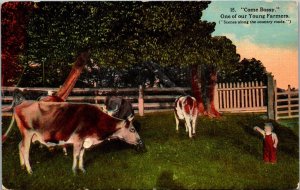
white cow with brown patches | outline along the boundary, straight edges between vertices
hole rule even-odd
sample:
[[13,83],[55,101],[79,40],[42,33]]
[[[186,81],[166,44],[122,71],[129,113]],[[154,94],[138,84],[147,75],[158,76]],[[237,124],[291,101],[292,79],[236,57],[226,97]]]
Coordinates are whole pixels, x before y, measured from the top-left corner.
[[179,128],[179,122],[180,120],[184,121],[186,129],[186,133],[187,131],[189,133],[189,137],[192,138],[196,133],[196,121],[198,113],[196,98],[189,96],[181,96],[175,100],[175,106],[174,110],[176,125],[176,129],[178,132]]

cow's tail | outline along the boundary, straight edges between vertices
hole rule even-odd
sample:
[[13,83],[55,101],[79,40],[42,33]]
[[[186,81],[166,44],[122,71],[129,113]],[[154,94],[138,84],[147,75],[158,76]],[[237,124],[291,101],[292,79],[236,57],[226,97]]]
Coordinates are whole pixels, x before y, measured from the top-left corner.
[[26,99],[23,94],[23,90],[25,89],[19,88],[18,88],[14,90],[13,95],[13,99],[11,105],[7,107],[2,108],[1,111],[4,112],[13,111],[14,107],[20,104]]
[[[1,112],[9,111],[13,111],[14,107],[22,103],[25,99],[25,98],[23,94],[23,89],[15,89],[13,95],[13,100],[11,104],[11,106],[4,108],[2,108]],[[9,133],[14,125],[15,121],[15,119],[14,115],[13,115],[9,126],[7,130],[3,136],[2,134],[2,143],[6,141],[7,138]]]
[[[193,116],[196,114],[197,114],[198,108],[197,107],[197,103],[196,99],[193,98],[193,101],[191,113]],[[195,113],[195,112],[196,112],[197,113]]]
[[192,105],[190,105],[190,115],[193,116],[194,108],[194,101]]
[[14,125],[15,121],[15,119],[14,115],[13,115],[9,126],[7,130],[3,136],[2,134],[2,143],[6,141],[7,138],[9,133]]
[[187,114],[192,115],[194,107],[194,102],[192,97],[190,96],[186,96],[185,100],[184,104],[185,103],[188,108],[189,109],[185,111],[188,111]]

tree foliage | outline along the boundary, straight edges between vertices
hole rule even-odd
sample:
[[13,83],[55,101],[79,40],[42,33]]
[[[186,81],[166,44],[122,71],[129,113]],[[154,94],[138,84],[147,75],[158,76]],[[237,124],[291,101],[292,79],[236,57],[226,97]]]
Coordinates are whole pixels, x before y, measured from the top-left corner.
[[[174,64],[185,65],[199,63],[201,56],[200,52],[206,52],[201,50],[205,49],[205,43],[214,29],[215,24],[201,21],[201,11],[208,7],[209,2],[98,2],[40,2],[31,17],[28,29],[28,44],[27,55],[25,65],[30,61],[45,64],[46,71],[47,85],[55,83],[62,83],[56,79],[62,79],[67,75],[63,71],[68,69],[75,56],[75,52],[80,48],[88,46],[92,49],[92,59],[101,67],[124,68],[134,65],[141,64],[147,61],[154,61],[162,65],[170,65]],[[40,67],[35,70],[27,71],[27,76],[32,76],[33,73],[42,72]],[[58,76],[53,78],[50,76]]]
[[23,68],[21,63],[20,65],[20,56],[24,51],[26,44],[26,29],[30,13],[33,8],[33,3],[29,2],[7,2],[2,4],[1,13],[1,33],[2,37],[1,42],[2,49],[1,58],[2,65],[1,66],[2,81],[2,85],[9,85],[16,84],[19,78],[18,76],[22,73]]
[[248,59],[244,58],[244,59],[234,65],[233,66],[234,70],[231,72],[227,72],[223,71],[219,72],[219,81],[222,82],[241,82],[260,81],[266,83],[267,79],[267,73],[266,69],[260,60],[254,59],[256,58]]
[[[86,85],[91,83],[90,74],[98,75],[99,79],[104,78],[98,83],[102,85],[114,83],[114,76],[121,76],[122,80],[133,84],[138,80],[139,69],[144,69],[142,65],[152,60],[164,67],[166,72],[170,70],[169,75],[175,77],[173,81],[180,81],[177,77],[183,74],[173,75],[182,67],[185,71],[191,65],[204,65],[206,70],[233,71],[239,58],[234,45],[227,37],[210,37],[216,24],[201,20],[202,11],[207,8],[210,2],[205,1],[201,2],[193,2],[41,2],[35,3],[34,9],[26,9],[31,13],[28,17],[28,26],[21,26],[26,29],[26,39],[20,37],[24,42],[23,54],[17,53],[22,64],[15,64],[21,68],[26,68],[21,84],[27,86],[42,86],[43,72],[45,76],[44,86],[58,86],[62,84],[67,76],[72,64],[75,60],[76,54],[80,49],[88,47],[91,49],[94,66],[88,69],[82,76],[78,84]],[[38,65],[35,67],[26,67],[29,65]]]

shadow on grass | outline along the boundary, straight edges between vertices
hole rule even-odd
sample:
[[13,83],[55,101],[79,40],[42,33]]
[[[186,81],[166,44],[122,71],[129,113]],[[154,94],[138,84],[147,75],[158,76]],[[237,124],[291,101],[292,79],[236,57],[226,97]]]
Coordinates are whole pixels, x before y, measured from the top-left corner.
[[174,173],[171,171],[163,171],[158,178],[156,183],[156,187],[159,189],[185,189],[183,185],[183,184],[180,183],[175,181],[173,178]]
[[[274,129],[273,131],[277,134],[279,141],[278,146],[278,150],[296,158],[298,158],[299,154],[299,138],[290,128],[282,126],[280,124],[273,120],[265,119],[267,120],[261,120],[255,121],[256,125],[263,129],[265,123],[269,122],[273,124]],[[249,123],[247,121],[246,124],[243,122],[238,122],[245,132],[252,136],[255,136],[262,139],[262,136],[253,130],[254,124],[253,126],[251,121],[250,120]],[[254,153],[256,152],[251,152]]]
[[[246,123],[238,121],[240,122],[236,122],[241,126],[245,133],[250,134],[248,135],[257,137],[257,140],[253,141],[254,140],[248,141],[251,139],[237,138],[234,140],[237,145],[246,153],[250,154],[256,157],[261,157],[262,150],[261,149],[259,144],[261,144],[263,143],[262,138],[258,133],[253,130],[253,126],[247,122]],[[257,145],[254,145],[254,143],[257,143]],[[259,140],[258,142],[256,141]]]
[[279,150],[296,158],[300,157],[299,156],[299,138],[290,128],[279,125],[277,122],[272,121],[274,127],[274,131],[277,135],[279,140],[278,146]]
[[134,146],[132,145],[130,145],[120,140],[115,140],[111,141],[105,141],[99,145],[87,150],[91,152],[90,154],[89,152],[85,158],[85,166],[92,165],[96,160],[94,156],[96,155],[98,156],[114,152],[118,152],[124,150],[130,150],[137,153],[141,154],[143,154],[136,151]]

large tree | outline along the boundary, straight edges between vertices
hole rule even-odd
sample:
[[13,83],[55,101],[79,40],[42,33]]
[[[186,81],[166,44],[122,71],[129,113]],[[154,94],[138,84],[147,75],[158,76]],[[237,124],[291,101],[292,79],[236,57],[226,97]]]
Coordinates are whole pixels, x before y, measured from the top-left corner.
[[209,59],[203,64],[203,68],[201,78],[204,83],[206,88],[204,89],[206,96],[206,112],[209,116],[216,117],[220,116],[219,112],[216,109],[214,104],[215,88],[216,88],[218,72],[222,71],[226,71],[226,73],[232,73],[235,69],[234,65],[239,62],[240,56],[236,52],[236,46],[232,42],[232,41],[224,36],[218,36],[212,38],[212,42],[208,48],[211,53],[209,53]]

